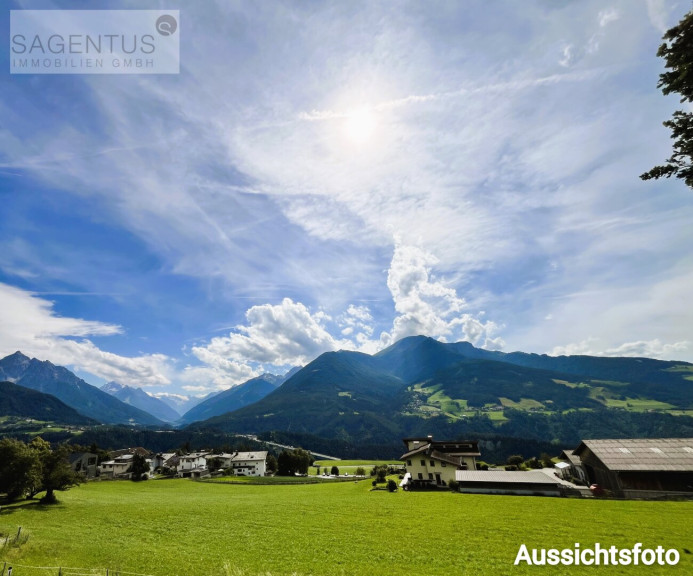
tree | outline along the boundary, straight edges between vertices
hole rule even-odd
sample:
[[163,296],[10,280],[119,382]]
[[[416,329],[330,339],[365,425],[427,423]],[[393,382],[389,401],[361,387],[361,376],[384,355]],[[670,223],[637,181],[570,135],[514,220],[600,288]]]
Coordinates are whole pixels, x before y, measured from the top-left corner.
[[150,469],[150,465],[142,454],[136,452],[133,456],[131,468],[130,470],[131,474],[131,480],[135,481],[139,481],[145,479]]
[[544,468],[549,468],[553,467],[553,462],[551,457],[548,453],[544,452],[543,451],[540,455],[540,459]]
[[296,448],[290,451],[283,450],[280,454],[277,461],[278,465],[278,475],[283,476],[291,476],[295,474],[307,474],[308,469],[312,462],[312,459],[309,453],[300,448]]
[[330,473],[331,475],[335,476],[339,476],[339,468],[335,465],[334,464],[331,468]]
[[524,460],[524,458],[520,455],[512,455],[507,458],[507,464],[513,466],[511,465],[518,466],[518,467],[523,464]]
[[266,467],[267,471],[273,473],[277,471],[278,465],[277,458],[272,454],[268,454],[266,461]]
[[365,476],[365,469],[362,467],[358,467],[356,470],[355,474],[358,476]]
[[28,494],[32,494],[41,482],[41,467],[37,454],[22,442],[7,438],[0,440],[0,493],[5,493],[8,500],[15,500]]
[[371,471],[371,476],[375,476],[376,482],[380,483],[385,482],[388,471],[387,465],[375,465]]
[[[662,89],[663,94],[677,93],[681,96],[680,103],[693,102],[693,9],[675,26],[666,32],[663,38],[664,42],[658,49],[657,56],[665,59],[665,67],[670,70],[661,74],[657,87]],[[673,146],[673,153],[665,165],[656,166],[640,176],[644,180],[675,176],[684,180],[687,186],[693,188],[693,112],[686,112],[679,110],[674,112],[671,120],[662,123],[672,131],[671,138],[675,140]]]
[[62,445],[55,449],[42,452],[40,457],[41,463],[41,473],[42,489],[46,491],[45,495],[41,500],[42,503],[50,504],[57,503],[57,499],[54,492],[67,490],[71,487],[79,484],[83,481],[83,477],[73,471],[69,463],[68,456],[69,452],[66,446]]
[[387,487],[388,491],[393,492],[397,491],[398,487],[396,482],[392,479],[389,479],[387,483]]
[[207,467],[211,474],[216,471],[221,469],[224,463],[223,459],[218,457],[214,457],[207,460]]

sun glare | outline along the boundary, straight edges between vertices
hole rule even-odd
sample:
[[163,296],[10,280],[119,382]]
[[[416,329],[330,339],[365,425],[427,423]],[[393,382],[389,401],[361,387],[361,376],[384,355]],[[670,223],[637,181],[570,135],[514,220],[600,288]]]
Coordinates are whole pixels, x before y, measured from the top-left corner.
[[349,139],[356,144],[363,144],[370,140],[375,130],[376,124],[374,115],[370,110],[364,108],[351,113],[346,117],[345,126],[346,133]]

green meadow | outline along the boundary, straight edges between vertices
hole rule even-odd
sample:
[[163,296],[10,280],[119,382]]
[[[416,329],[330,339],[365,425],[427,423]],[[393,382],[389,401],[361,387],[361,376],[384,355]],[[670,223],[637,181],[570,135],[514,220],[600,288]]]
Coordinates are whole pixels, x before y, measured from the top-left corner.
[[[154,480],[138,483],[125,481],[89,483],[60,494],[61,504],[45,507],[32,500],[1,507],[0,531],[9,543],[1,549],[0,567],[13,565],[13,576],[40,575],[75,574],[132,573],[157,576],[223,575],[240,576],[405,574],[409,575],[602,574],[693,574],[693,502],[652,502],[471,495],[432,492],[372,491],[370,480],[299,485],[218,484],[185,480]],[[597,544],[629,548],[639,541],[647,548],[677,548],[682,558],[677,566],[534,567],[512,565],[520,545],[530,548],[586,548]],[[20,525],[22,537],[16,546],[12,543]],[[54,567],[50,571],[30,567]]]

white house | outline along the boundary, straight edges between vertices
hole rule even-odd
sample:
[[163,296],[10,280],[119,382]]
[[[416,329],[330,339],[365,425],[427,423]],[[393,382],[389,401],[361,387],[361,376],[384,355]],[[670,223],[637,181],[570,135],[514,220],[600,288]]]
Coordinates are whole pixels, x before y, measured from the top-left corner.
[[403,440],[407,448],[407,452],[400,457],[405,464],[412,486],[442,486],[455,479],[455,471],[460,470],[476,470],[476,457],[480,456],[477,441],[434,441],[431,435],[424,438],[407,438]]
[[179,462],[177,470],[179,477],[199,477],[208,473],[206,457],[209,455],[205,452],[197,452],[185,455],[179,457]]
[[234,475],[241,476],[264,476],[266,473],[266,462],[268,451],[254,451],[252,452],[236,452],[231,460],[231,467]]
[[124,454],[111,460],[102,462],[100,466],[100,476],[108,478],[118,478],[129,477],[129,470],[132,464],[133,454]]

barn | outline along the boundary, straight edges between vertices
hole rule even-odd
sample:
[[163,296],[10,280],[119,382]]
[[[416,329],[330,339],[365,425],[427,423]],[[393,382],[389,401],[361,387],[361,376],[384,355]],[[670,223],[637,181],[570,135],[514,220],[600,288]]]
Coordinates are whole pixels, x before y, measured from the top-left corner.
[[596,484],[618,496],[629,498],[645,498],[678,496],[693,497],[693,438],[659,438],[657,439],[611,439],[583,440],[573,454],[578,457],[591,483]]

